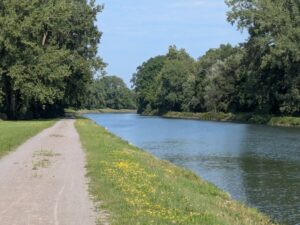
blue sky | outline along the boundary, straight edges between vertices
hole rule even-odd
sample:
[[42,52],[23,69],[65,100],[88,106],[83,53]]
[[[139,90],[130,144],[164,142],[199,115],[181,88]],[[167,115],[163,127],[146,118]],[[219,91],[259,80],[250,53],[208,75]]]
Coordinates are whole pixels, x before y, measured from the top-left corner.
[[166,53],[169,46],[174,44],[179,48],[184,48],[195,58],[197,58],[205,53],[208,49],[217,47],[223,43],[227,43],[236,44],[242,42],[246,39],[246,34],[242,34],[238,31],[226,21],[226,12],[229,10],[223,0],[119,0],[97,0],[97,4],[105,4],[104,12],[99,15],[97,23],[103,35],[99,49],[99,53],[105,62],[109,64],[106,70],[110,75],[116,75],[124,79],[128,86],[130,85],[130,80],[137,67],[151,57]]

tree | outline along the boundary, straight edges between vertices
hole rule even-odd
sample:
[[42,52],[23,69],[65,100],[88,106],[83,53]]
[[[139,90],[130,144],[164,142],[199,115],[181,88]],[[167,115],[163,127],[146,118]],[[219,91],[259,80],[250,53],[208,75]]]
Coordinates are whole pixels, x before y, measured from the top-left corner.
[[193,58],[189,56],[187,52],[183,49],[177,50],[176,46],[171,46],[166,56],[166,61],[163,67],[158,76],[157,83],[158,86],[156,95],[157,101],[157,108],[159,112],[172,111],[190,111],[192,107],[194,93],[195,77],[195,62]]
[[247,29],[250,35],[249,39],[245,46],[246,53],[242,63],[245,65],[245,80],[244,89],[251,105],[248,107],[260,112],[270,113],[274,112],[288,114],[298,113],[300,109],[300,97],[299,93],[300,83],[300,54],[299,50],[300,46],[300,6],[298,0],[260,0],[256,1],[238,0],[228,0],[227,3],[231,10],[228,14],[228,20],[233,24],[237,24],[239,29]]
[[89,91],[86,100],[84,104],[84,108],[91,109],[96,109],[107,108],[106,105],[106,96],[104,88],[103,82],[101,82],[101,79],[96,79],[90,84]]
[[194,80],[194,75],[191,71],[191,69],[189,65],[182,61],[177,60],[173,60],[167,62],[161,72],[160,71],[157,93],[157,103],[159,112],[174,111],[190,111],[191,100],[194,94],[193,90]]
[[221,77],[223,76],[221,71],[223,63],[227,58],[231,56],[238,51],[229,44],[225,45],[220,45],[220,47],[215,49],[211,49],[206,52],[203,56],[198,59],[196,67],[196,85],[195,98],[194,96],[195,102],[195,106],[194,111],[198,111],[217,110],[216,104],[217,104],[216,98],[221,98],[218,93],[219,89],[223,86],[220,84],[221,87],[215,83],[218,79],[226,79]]
[[33,117],[48,116],[51,112],[55,113],[62,112],[64,106],[79,106],[82,102],[88,84],[92,78],[92,73],[96,70],[103,68],[102,60],[96,56],[97,48],[101,35],[94,24],[97,13],[101,12],[102,6],[95,6],[93,0],[88,4],[83,0],[52,0],[48,1],[36,0],[3,0],[0,4],[0,82],[4,99],[3,107],[5,111],[10,118]]
[[298,0],[226,0],[230,9],[227,20],[242,30],[246,29],[249,34],[249,39],[235,48],[230,45],[222,45],[218,48],[208,50],[205,55],[198,59],[196,63],[183,49],[177,50],[175,46],[171,46],[168,53],[164,57],[163,63],[155,70],[149,69],[143,65],[142,69],[147,68],[147,74],[140,70],[134,75],[135,90],[137,91],[139,112],[150,112],[157,111],[161,113],[169,111],[182,111],[201,112],[210,111],[233,112],[248,112],[264,114],[300,115],[300,5]]
[[222,60],[219,60],[211,66],[211,67],[207,72],[205,83],[206,83],[204,95],[205,102],[205,106],[207,111],[224,112],[236,112],[241,110],[240,101],[240,90],[239,86],[240,82],[240,69],[242,53],[241,49],[236,49],[236,52],[226,58]]
[[165,56],[158,56],[153,58],[152,58],[145,62],[137,68],[137,72],[133,76],[132,81],[134,89],[136,94],[138,110],[138,113],[142,113],[146,112],[149,113],[157,108],[156,103],[157,103],[156,96],[157,89],[158,85],[158,77],[161,71],[165,64],[166,58]]
[[86,102],[85,107],[92,109],[110,108],[113,109],[135,109],[135,101],[134,96],[132,91],[128,89],[126,85],[122,79],[116,76],[105,76],[98,79],[94,80],[90,88],[90,93],[87,101]]

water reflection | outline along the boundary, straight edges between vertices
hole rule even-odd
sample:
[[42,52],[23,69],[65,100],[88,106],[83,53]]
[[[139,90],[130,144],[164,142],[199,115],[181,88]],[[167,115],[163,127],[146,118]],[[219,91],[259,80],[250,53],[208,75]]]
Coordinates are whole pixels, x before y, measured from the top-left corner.
[[[245,132],[244,141],[241,142],[241,153],[239,161],[240,168],[243,172],[242,179],[246,197],[246,202],[251,205],[270,215],[273,219],[286,224],[297,224],[300,220],[300,183],[299,140],[299,130],[295,129],[249,126]],[[248,144],[250,140],[252,143]]]
[[258,208],[262,211],[272,216],[273,218],[285,223],[295,224],[298,221],[300,221],[300,187],[299,173],[300,169],[299,163],[295,162],[289,162],[256,157],[257,158],[243,157],[240,161],[240,166],[244,173],[242,177],[248,203]]
[[168,160],[178,165],[189,168],[197,173],[202,177],[218,186],[230,194],[234,198],[260,209],[278,221],[288,224],[295,224],[300,221],[300,144],[299,140],[300,134],[300,129],[284,128],[226,123],[220,123],[185,120],[173,120],[154,117],[144,117],[133,114],[104,114],[100,115],[87,115],[91,118],[117,135],[163,159]]

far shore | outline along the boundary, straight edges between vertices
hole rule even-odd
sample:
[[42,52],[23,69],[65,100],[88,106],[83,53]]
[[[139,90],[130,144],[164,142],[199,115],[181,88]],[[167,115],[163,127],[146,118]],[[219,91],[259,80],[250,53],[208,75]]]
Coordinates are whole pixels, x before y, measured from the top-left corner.
[[[227,122],[243,123],[252,124],[265,125],[283,127],[293,127],[300,128],[300,117],[286,116],[264,115],[255,114],[251,113],[243,113],[235,114],[231,113],[213,112],[198,113],[184,112],[169,112],[158,115],[164,118],[184,119],[208,121]],[[146,116],[152,114],[143,114]]]
[[87,114],[91,113],[93,114],[110,113],[137,113],[137,110],[133,109],[112,109],[109,108],[105,109],[94,109],[88,110],[90,109],[75,110],[71,110],[67,109],[66,111],[67,115],[69,113],[75,113],[79,115]]
[[[177,119],[200,120],[206,121],[227,122],[243,123],[252,124],[265,125],[283,127],[291,127],[300,128],[300,117],[290,116],[286,116],[266,115],[250,113],[240,113],[236,114],[232,113],[212,112],[195,113],[189,112],[169,112],[161,114],[145,113],[140,115],[147,116],[159,116],[164,118]],[[79,116],[86,114],[91,114],[114,113],[137,113],[137,110],[133,109],[113,109],[108,108],[104,109],[91,109],[93,110],[86,109],[78,110],[66,109],[66,115],[75,113]]]

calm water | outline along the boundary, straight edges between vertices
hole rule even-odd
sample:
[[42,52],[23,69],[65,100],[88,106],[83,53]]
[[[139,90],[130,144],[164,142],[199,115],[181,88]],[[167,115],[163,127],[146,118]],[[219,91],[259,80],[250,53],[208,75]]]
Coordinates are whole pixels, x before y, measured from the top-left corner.
[[91,114],[87,116],[129,142],[144,149],[161,158],[191,169],[205,179],[213,183],[230,194],[233,198],[244,202],[249,205],[260,209],[281,223],[294,225],[300,223],[300,129],[271,127],[263,126],[228,123],[208,122],[187,120],[165,119],[157,117],[144,117],[134,114],[107,114],[95,115]]

